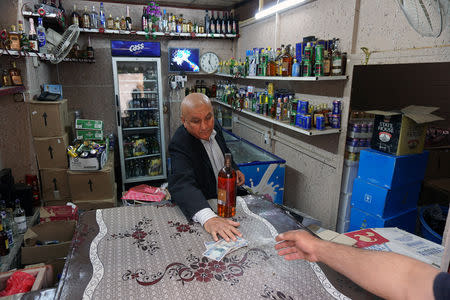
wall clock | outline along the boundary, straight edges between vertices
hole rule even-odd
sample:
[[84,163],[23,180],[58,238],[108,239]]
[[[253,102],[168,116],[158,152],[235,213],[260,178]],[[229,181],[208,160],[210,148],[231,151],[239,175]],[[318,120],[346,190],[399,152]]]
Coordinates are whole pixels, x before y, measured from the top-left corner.
[[211,52],[207,52],[202,55],[200,59],[200,66],[203,71],[207,73],[213,73],[217,71],[218,70],[219,62],[219,58],[215,53]]

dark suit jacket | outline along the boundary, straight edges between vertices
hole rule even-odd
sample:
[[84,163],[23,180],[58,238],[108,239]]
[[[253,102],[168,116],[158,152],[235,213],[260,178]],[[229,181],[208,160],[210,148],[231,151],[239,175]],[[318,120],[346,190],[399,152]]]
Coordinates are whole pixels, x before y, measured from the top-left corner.
[[[217,198],[217,181],[207,153],[201,141],[193,136],[181,125],[174,134],[169,145],[169,153],[171,160],[172,174],[169,174],[168,183],[168,188],[173,201],[179,206],[186,217],[189,221],[199,210],[210,207],[206,199]],[[222,132],[222,129],[216,120],[214,128],[217,133],[215,138],[219,146],[224,154],[230,151],[226,145]],[[233,160],[232,164],[235,170],[239,170]]]

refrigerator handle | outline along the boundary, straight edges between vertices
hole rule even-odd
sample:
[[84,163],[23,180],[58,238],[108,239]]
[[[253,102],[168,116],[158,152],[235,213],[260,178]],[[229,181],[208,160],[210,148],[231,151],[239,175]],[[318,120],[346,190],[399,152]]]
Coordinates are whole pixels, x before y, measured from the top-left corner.
[[120,110],[118,96],[116,93],[115,97],[116,103],[117,120],[117,121],[119,128],[121,125]]

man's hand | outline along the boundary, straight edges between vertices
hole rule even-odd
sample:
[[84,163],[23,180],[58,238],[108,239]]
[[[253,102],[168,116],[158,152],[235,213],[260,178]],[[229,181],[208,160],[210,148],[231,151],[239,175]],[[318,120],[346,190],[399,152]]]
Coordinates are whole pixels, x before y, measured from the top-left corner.
[[245,175],[239,170],[236,171],[237,179],[237,186],[240,186],[244,184],[245,182]]
[[235,235],[242,237],[242,235],[237,228],[240,224],[239,222],[235,222],[231,220],[219,217],[214,217],[205,222],[204,227],[206,231],[210,233],[215,241],[219,241],[218,235],[228,242],[231,240],[236,241]]
[[314,237],[310,234],[303,230],[293,230],[278,235],[275,239],[278,242],[282,242],[275,245],[275,249],[278,251],[278,255],[283,256],[287,260],[305,259],[309,261],[314,262],[318,261],[317,252],[317,247],[322,241]]

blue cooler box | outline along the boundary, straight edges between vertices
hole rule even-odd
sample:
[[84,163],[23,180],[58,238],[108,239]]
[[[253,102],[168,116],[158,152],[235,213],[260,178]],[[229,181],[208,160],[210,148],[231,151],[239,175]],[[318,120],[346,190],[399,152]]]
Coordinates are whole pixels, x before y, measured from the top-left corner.
[[428,152],[424,152],[420,154],[407,155],[401,156],[396,156],[370,149],[360,151],[360,159],[358,173],[358,177],[370,183],[390,189],[401,186],[418,182],[423,180],[427,164]]
[[399,187],[390,190],[380,186],[372,184],[360,178],[356,178],[353,184],[352,201],[351,199],[352,206],[382,218],[387,218],[396,215],[412,208],[416,208],[421,188],[421,181]]
[[285,160],[235,135],[228,131],[223,130],[223,134],[227,145],[233,156],[234,161],[245,176],[245,182],[244,187],[253,193],[259,195],[264,195],[269,198],[273,202],[277,204],[283,204],[285,171]]
[[417,210],[414,208],[402,213],[389,218],[381,218],[352,206],[350,220],[349,231],[352,231],[369,228],[397,227],[411,233],[415,232],[416,221],[417,217]]

